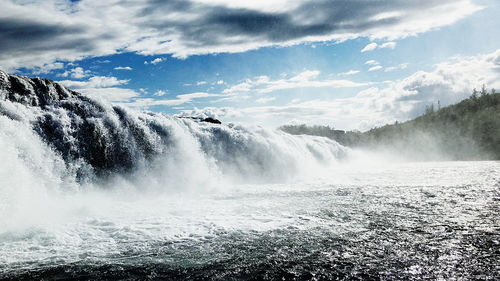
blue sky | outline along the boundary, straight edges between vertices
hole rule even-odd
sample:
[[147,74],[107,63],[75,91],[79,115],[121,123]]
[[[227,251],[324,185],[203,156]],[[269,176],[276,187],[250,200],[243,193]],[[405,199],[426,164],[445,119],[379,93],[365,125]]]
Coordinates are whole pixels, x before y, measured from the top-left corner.
[[500,3],[494,0],[422,1],[341,1],[230,1],[226,0],[158,1],[112,1],[82,0],[20,1],[0,0],[7,12],[0,16],[0,68],[13,73],[52,79],[80,92],[124,106],[176,115],[216,117],[225,122],[236,122],[273,127],[289,123],[324,124],[343,129],[366,129],[397,120],[401,121],[418,116],[427,105],[440,101],[442,105],[454,103],[468,96],[474,87],[479,88],[483,84],[500,89],[500,19]]

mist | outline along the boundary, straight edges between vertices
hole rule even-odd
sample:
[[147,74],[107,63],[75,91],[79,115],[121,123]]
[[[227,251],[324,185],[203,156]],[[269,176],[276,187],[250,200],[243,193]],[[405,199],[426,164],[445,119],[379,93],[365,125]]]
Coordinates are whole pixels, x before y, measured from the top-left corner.
[[435,110],[433,105],[429,106],[424,114],[412,120],[404,122],[397,122],[374,128],[365,132],[336,130],[332,127],[328,126],[286,125],[279,128],[283,131],[295,135],[311,135],[322,136],[336,141],[343,145],[356,150],[360,150],[370,154],[377,153],[381,158],[398,159],[405,161],[444,161],[467,160],[500,160],[500,121],[497,117],[499,112],[498,107],[500,103],[500,94],[492,90],[489,94],[483,85],[480,95],[475,90],[471,96],[456,104]]
[[[25,231],[34,227],[48,229],[83,220],[89,216],[119,217],[128,204],[138,205],[132,209],[151,209],[151,214],[157,212],[180,210],[180,204],[197,205],[196,200],[208,194],[231,192],[240,184],[284,183],[300,181],[326,174],[346,156],[349,150],[334,141],[325,138],[310,136],[293,136],[280,131],[262,128],[200,122],[193,119],[171,117],[159,113],[145,112],[112,105],[103,101],[87,98],[47,80],[26,78],[14,76],[3,76],[4,89],[0,103],[0,154],[2,161],[0,165],[0,197],[2,211],[0,215],[0,228],[4,231]],[[11,94],[13,90],[25,92],[22,96]]]

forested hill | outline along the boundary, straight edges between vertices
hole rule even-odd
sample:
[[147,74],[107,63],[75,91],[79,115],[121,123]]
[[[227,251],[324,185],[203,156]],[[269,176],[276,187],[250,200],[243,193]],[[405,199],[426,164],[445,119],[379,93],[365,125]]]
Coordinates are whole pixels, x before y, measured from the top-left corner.
[[306,134],[323,136],[333,139],[346,146],[392,151],[401,155],[421,160],[447,159],[454,160],[489,159],[500,160],[500,93],[487,93],[484,89],[480,93],[474,92],[471,97],[456,104],[435,110],[433,106],[429,107],[424,115],[410,121],[388,125],[372,129],[366,132],[356,132],[335,130],[328,126],[317,126],[295,125],[283,126],[279,129],[292,134]]

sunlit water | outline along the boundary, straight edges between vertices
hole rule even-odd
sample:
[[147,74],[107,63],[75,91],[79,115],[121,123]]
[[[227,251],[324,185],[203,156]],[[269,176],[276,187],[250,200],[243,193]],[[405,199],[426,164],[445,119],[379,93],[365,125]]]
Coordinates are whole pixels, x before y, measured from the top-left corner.
[[276,184],[235,184],[183,192],[141,192],[121,189],[91,190],[85,192],[37,195],[26,203],[24,213],[13,218],[4,213],[0,218],[4,229],[0,229],[0,276],[4,279],[98,279],[231,279],[250,280],[274,279],[285,280],[386,279],[390,280],[415,279],[469,280],[474,279],[499,280],[500,273],[500,162],[427,162],[391,164],[368,163],[364,165],[344,163],[332,167],[327,174],[305,180]]

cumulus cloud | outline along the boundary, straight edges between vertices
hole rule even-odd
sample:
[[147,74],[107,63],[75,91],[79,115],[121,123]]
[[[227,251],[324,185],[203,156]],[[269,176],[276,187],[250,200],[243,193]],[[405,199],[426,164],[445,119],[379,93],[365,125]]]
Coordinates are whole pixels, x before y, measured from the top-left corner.
[[367,65],[379,65],[379,62],[378,62],[374,60],[369,60],[364,63]]
[[383,67],[379,65],[378,65],[371,67],[367,70],[371,72],[372,71],[374,71],[382,69]]
[[[106,100],[107,101],[116,103],[129,102],[134,99],[140,97],[140,93],[130,89],[114,87],[127,84],[130,80],[120,80],[115,77],[101,76],[93,76],[85,81],[63,80],[58,82],[67,88],[75,90],[81,93],[94,98]],[[69,74],[71,77],[76,78],[75,75]],[[141,93],[145,91],[140,88]],[[76,73],[80,73],[78,70]]]
[[378,48],[379,49],[386,48],[393,49],[396,47],[396,43],[391,41],[392,42],[386,42],[379,45],[380,44],[375,43],[371,43],[365,46],[361,51],[362,53],[365,52],[372,51]]
[[127,70],[129,71],[134,70],[132,68],[128,66],[124,67],[118,66],[120,67],[115,67],[114,70]]
[[385,48],[394,49],[396,47],[396,43],[394,42],[388,42],[384,43],[380,45],[379,44],[379,48]]
[[448,62],[444,62],[436,65],[435,70],[431,72],[419,71],[388,88],[392,94],[387,96],[392,96],[394,101],[406,103],[415,103],[411,111],[414,113],[411,117],[423,110],[425,103],[437,102],[439,100],[442,105],[448,105],[456,102],[466,97],[470,96],[473,88],[480,88],[483,84],[489,87],[500,88],[500,49],[490,54],[474,57],[458,57]]
[[155,65],[161,62],[165,61],[165,59],[161,58],[155,58],[155,59],[148,62],[149,61],[144,61],[144,64],[147,64],[145,65],[150,64]]
[[[473,57],[458,57],[450,61],[437,64],[432,72],[419,71],[403,79],[391,82],[385,86],[374,86],[364,89],[352,97],[330,100],[312,100],[301,102],[297,99],[285,105],[270,106],[266,105],[241,108],[226,108],[222,111],[217,111],[218,116],[221,120],[263,124],[278,126],[293,120],[303,123],[316,124],[328,124],[343,129],[367,129],[399,120],[404,121],[422,114],[426,106],[439,102],[444,106],[455,103],[469,96],[473,88],[480,88],[483,84],[490,88],[500,88],[500,49],[490,54]],[[196,109],[197,114],[203,114],[204,109]],[[213,112],[215,108],[207,108]]]
[[60,74],[60,76],[65,77],[70,77],[75,79],[79,79],[84,78],[90,76],[91,72],[88,70],[84,70],[84,69],[80,67],[76,67],[76,68],[71,69],[64,72],[65,73]]
[[58,62],[54,62],[56,63],[50,63],[44,64],[40,66],[37,66],[32,69],[32,73],[36,75],[49,73],[50,72],[54,70],[61,69],[62,69],[65,67],[64,63]]
[[2,0],[0,20],[0,67],[8,71],[20,67],[34,68],[57,62],[72,61],[88,57],[109,55],[121,52],[134,52],[146,55],[170,54],[181,59],[191,55],[227,52],[241,52],[266,46],[285,46],[307,42],[339,41],[365,36],[374,39],[385,39],[390,40],[410,36],[453,23],[482,8],[470,0],[412,1],[389,0],[385,1],[337,0],[295,1],[273,0],[266,1],[184,0],[158,1],[85,0],[77,1],[46,1],[42,0],[16,1]]
[[376,49],[378,45],[377,43],[371,43],[367,45],[361,50],[362,54],[364,52],[372,51]]
[[64,80],[58,82],[68,88],[73,89],[78,89],[101,88],[110,87],[114,86],[127,84],[130,80],[120,80],[115,77],[101,76],[93,76],[86,81],[82,81]]
[[361,71],[357,70],[349,70],[349,71],[341,73],[339,73],[339,75],[344,76],[348,76],[357,74]]
[[155,92],[154,95],[159,97],[163,96],[167,94],[167,92],[162,90],[159,90]]
[[[252,95],[265,94],[276,91],[299,88],[353,88],[371,85],[374,83],[358,83],[347,80],[328,80],[319,79],[320,72],[316,70],[307,70],[288,78],[273,80],[266,76],[259,76],[252,79],[247,79],[241,83],[227,87],[219,93],[215,93],[199,92],[177,95],[175,99],[140,98],[138,98],[130,101],[129,106],[144,108],[161,105],[168,106],[175,106],[187,103],[196,99],[209,98],[213,98],[208,102],[235,102],[250,99]],[[92,78],[85,82],[79,81],[62,81],[63,84],[77,88],[88,88],[90,83],[95,88],[95,79]],[[257,103],[264,104],[276,99],[273,97],[261,97],[255,100]],[[166,91],[160,90],[153,95],[160,98],[168,93]],[[109,80],[116,82],[127,83],[128,80]],[[201,81],[196,84],[201,85],[208,84],[206,81]],[[223,85],[224,81],[220,80],[213,83]],[[116,78],[112,77],[108,77],[109,79]]]

